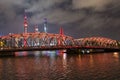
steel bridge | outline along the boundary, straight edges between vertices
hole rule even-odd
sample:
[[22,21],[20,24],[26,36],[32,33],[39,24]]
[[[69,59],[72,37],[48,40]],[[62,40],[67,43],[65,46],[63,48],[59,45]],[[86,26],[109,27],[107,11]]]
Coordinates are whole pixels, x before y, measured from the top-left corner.
[[74,38],[70,36],[64,35],[63,29],[61,27],[60,29],[60,33],[58,34],[47,33],[47,19],[45,19],[44,24],[44,30],[45,28],[44,32],[39,32],[38,28],[39,27],[35,26],[35,29],[33,33],[29,33],[28,30],[28,19],[26,15],[24,15],[24,32],[20,34],[11,34],[4,36],[0,36],[0,52],[10,51],[14,52],[15,51],[21,51],[38,50],[54,50],[65,49],[69,50],[74,49],[78,50],[81,49],[119,49],[120,43],[120,42],[119,42],[115,40],[110,39],[101,37],[96,37],[84,38],[74,39]]
[[5,36],[1,36],[0,39],[0,50],[1,52],[8,51],[21,51],[38,50],[50,50],[67,49],[82,49],[80,48],[89,49],[119,49],[119,46],[117,41],[115,40],[110,39],[101,37],[95,37],[85,38],[75,39],[72,37],[64,35],[59,34],[43,33],[37,32],[33,32],[35,33],[30,33],[14,34],[10,34]]
[[73,46],[75,46],[74,41],[74,39],[72,37],[64,35],[58,34],[42,33],[36,32],[38,33],[31,33],[15,34],[11,34],[6,36],[2,36],[0,39],[0,47],[1,51],[5,51],[14,50],[12,51],[16,50],[14,51],[19,50],[17,51],[22,50],[34,50],[32,49],[47,50],[58,49],[62,48],[61,49]]
[[86,47],[84,46],[88,47],[86,46],[91,47],[95,48],[94,47],[98,48],[96,47],[101,48],[119,48],[118,42],[116,40],[108,39],[110,38],[98,37],[91,37],[89,38],[85,38],[75,39],[76,45]]

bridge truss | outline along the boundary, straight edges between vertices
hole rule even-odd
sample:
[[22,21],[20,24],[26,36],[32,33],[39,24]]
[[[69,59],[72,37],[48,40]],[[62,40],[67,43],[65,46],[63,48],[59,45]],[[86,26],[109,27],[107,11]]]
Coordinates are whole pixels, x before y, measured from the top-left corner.
[[31,49],[32,50],[36,48],[38,49],[36,50],[45,50],[60,49],[77,48],[92,48],[90,49],[99,48],[103,48],[101,49],[107,48],[116,49],[116,48],[118,49],[119,48],[118,43],[116,40],[109,39],[107,38],[99,37],[95,37],[85,38],[75,39],[69,36],[59,34],[43,33],[35,32],[37,33],[31,33],[15,34],[8,34],[10,35],[0,37],[0,50],[10,50],[10,49],[14,51],[16,50],[14,49],[19,49],[15,51],[23,50],[27,49],[27,50]]
[[64,46],[69,46],[74,45],[74,39],[72,37],[64,35],[58,34],[43,33],[24,33],[26,34],[22,33],[24,34],[12,34],[5,36],[1,37],[0,40],[0,47],[5,48],[18,48],[33,47],[47,47],[45,48],[50,47],[58,47],[62,46],[66,47]]
[[86,47],[84,46],[89,47],[91,47],[96,48],[94,47],[103,48],[118,48],[118,44],[116,40],[108,39],[110,38],[98,37],[91,37],[89,38],[85,38],[75,39],[76,45]]

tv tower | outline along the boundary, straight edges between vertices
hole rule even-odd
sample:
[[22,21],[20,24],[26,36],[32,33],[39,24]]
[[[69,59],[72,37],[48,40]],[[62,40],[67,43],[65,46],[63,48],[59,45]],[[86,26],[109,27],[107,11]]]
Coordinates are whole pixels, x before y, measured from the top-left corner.
[[47,18],[44,18],[44,32],[47,33]]
[[26,13],[24,16],[24,33],[27,33],[28,31],[28,23]]

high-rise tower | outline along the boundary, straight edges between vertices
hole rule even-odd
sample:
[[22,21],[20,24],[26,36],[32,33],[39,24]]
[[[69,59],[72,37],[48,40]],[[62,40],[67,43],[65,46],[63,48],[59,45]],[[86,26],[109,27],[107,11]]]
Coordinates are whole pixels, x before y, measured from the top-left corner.
[[28,31],[28,23],[26,13],[24,16],[24,33],[27,33]]
[[47,18],[44,18],[44,32],[47,33]]

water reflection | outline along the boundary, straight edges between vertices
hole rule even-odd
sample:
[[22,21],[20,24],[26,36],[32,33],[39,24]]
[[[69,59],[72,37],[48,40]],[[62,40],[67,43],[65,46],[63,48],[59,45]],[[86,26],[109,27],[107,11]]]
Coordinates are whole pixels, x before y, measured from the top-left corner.
[[27,51],[24,51],[20,52],[15,52],[15,56],[28,56],[28,52]]
[[119,53],[118,52],[114,52],[113,55],[115,58],[119,58]]
[[115,62],[118,62],[119,60],[119,53],[118,52],[114,52],[113,55],[114,59],[115,57]]
[[90,53],[90,66],[92,67],[94,64],[93,54],[92,56]]
[[63,67],[66,68],[67,66],[67,54],[65,52],[63,55]]
[[60,50],[56,51],[58,50],[55,51],[25,51],[19,52],[15,52],[15,56],[37,56],[35,57],[40,56],[48,56],[52,58],[53,57],[62,53],[58,53],[62,51],[63,50],[59,51]]
[[[119,74],[120,74],[119,69],[120,71],[120,59],[119,55],[120,55],[118,52],[113,53],[109,53],[91,54],[84,55],[76,54],[69,54],[63,52],[65,51],[33,51],[31,52],[20,52],[20,56],[23,54],[31,55],[33,56],[27,57],[14,57],[4,58],[0,58],[0,80],[119,80],[120,78]],[[17,52],[16,54],[18,55],[19,53]]]

